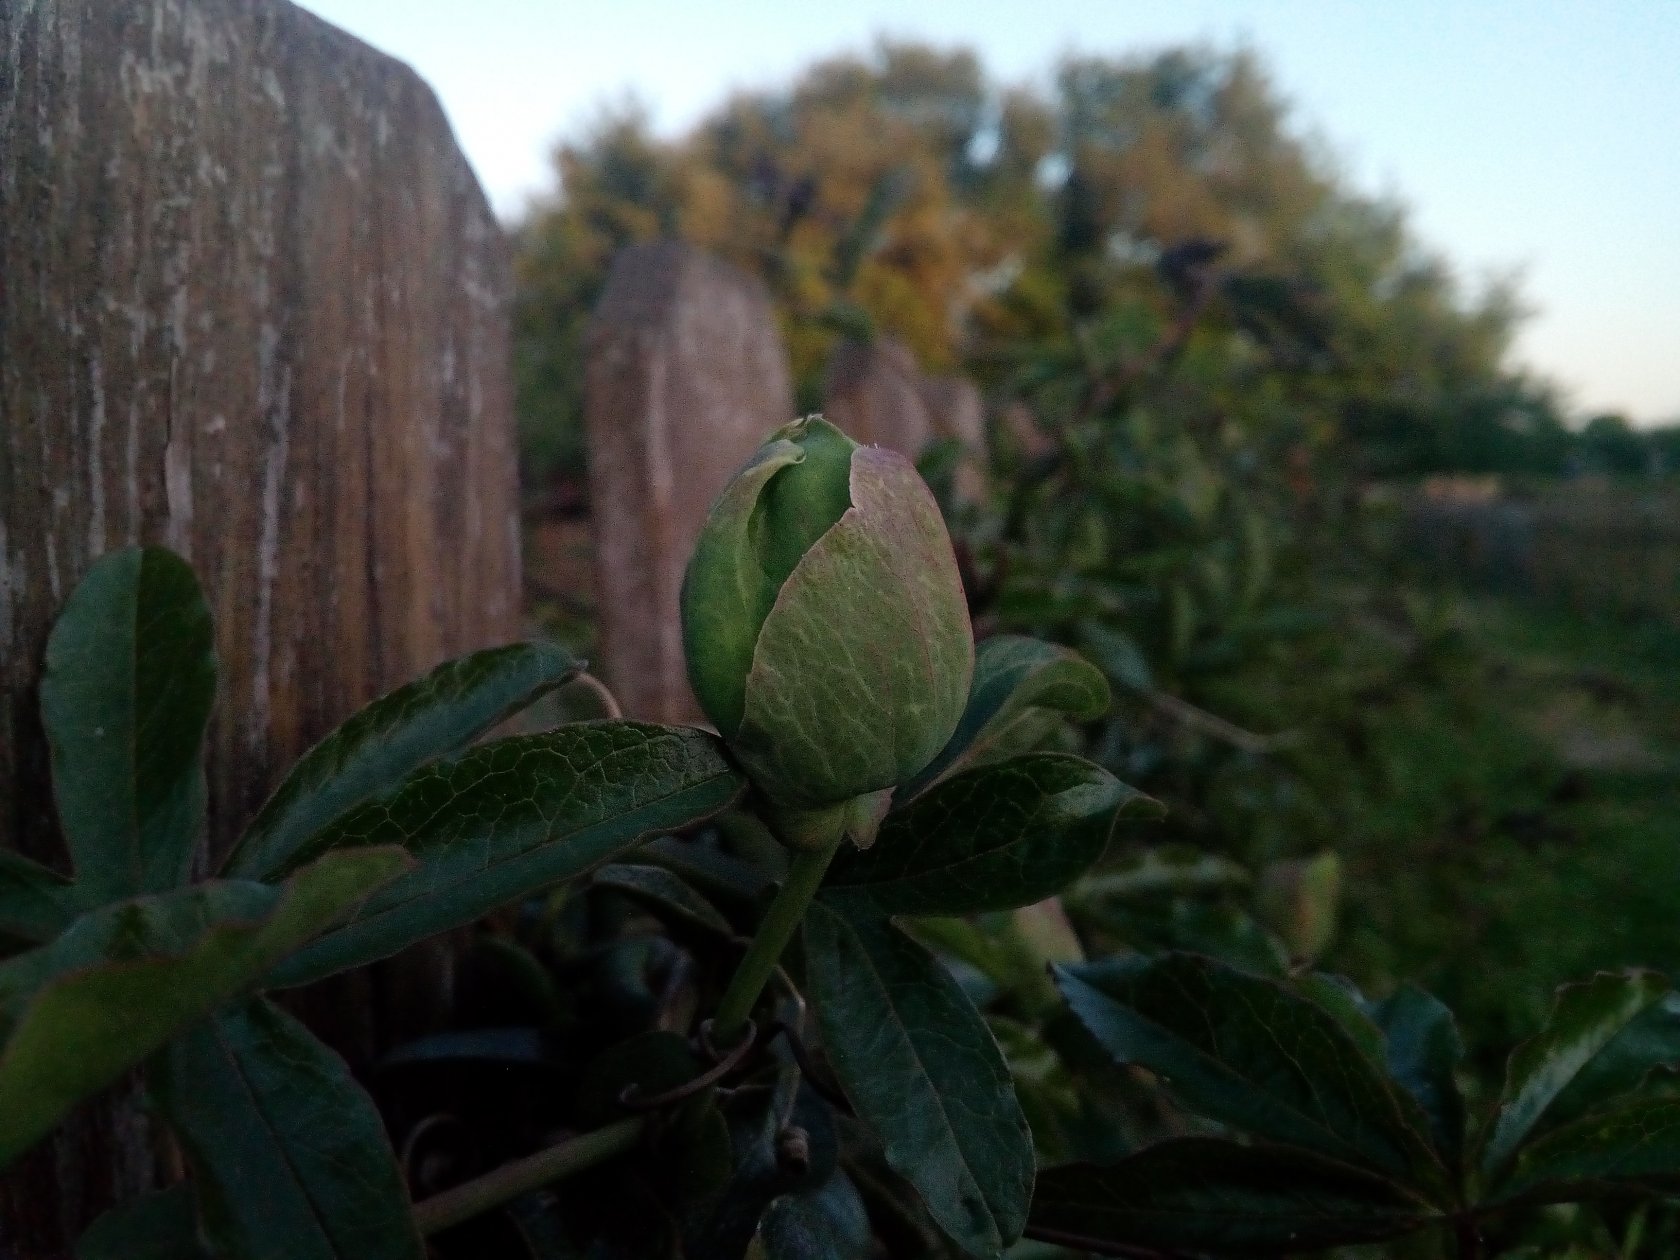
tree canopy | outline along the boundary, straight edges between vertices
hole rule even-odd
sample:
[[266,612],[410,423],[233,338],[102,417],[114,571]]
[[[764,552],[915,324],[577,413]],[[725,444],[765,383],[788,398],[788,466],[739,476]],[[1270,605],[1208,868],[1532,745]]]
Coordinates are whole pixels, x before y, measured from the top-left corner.
[[732,96],[684,136],[659,139],[638,106],[610,108],[556,151],[557,190],[518,225],[517,373],[528,463],[537,475],[580,461],[582,331],[613,254],[626,244],[672,235],[713,251],[763,278],[772,293],[804,404],[817,405],[822,367],[836,338],[889,334],[904,341],[929,369],[965,369],[991,389],[1010,391],[1035,358],[1091,354],[1136,373],[1155,366],[1163,351],[1242,392],[1243,425],[1286,424],[1293,440],[1336,447],[1358,470],[1378,474],[1444,469],[1562,471],[1570,437],[1551,389],[1507,367],[1507,352],[1522,311],[1510,281],[1469,288],[1411,231],[1403,205],[1358,190],[1303,124],[1253,53],[1200,47],[1064,61],[1047,88],[1002,87],[971,53],[882,40],[871,52],[819,61],[783,89]]

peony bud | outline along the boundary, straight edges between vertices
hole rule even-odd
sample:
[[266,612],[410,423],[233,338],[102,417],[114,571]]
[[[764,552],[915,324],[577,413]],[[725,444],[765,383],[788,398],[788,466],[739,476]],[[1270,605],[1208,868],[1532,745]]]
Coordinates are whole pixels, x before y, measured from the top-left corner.
[[779,429],[727,486],[712,509],[687,570],[681,605],[689,678],[703,708],[770,804],[778,830],[791,843],[819,848],[843,836],[868,844],[894,789],[922,770],[949,740],[966,704],[973,665],[972,633],[953,551],[934,498],[906,458],[881,447],[860,447],[821,417],[809,417]]

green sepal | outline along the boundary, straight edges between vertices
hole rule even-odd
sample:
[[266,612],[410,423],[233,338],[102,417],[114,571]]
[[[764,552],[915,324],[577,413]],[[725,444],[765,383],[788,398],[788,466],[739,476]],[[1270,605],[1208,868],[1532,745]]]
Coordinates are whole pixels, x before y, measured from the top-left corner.
[[775,835],[791,849],[810,852],[828,852],[843,841],[849,841],[854,848],[861,850],[872,846],[892,805],[893,791],[888,788],[877,792],[863,794],[835,804],[807,810],[777,807],[773,802],[767,803],[765,813]]
[[730,741],[732,749],[759,789],[780,807],[806,810],[894,787],[917,775],[947,743],[962,714],[973,670],[973,643],[961,579],[937,504],[906,459],[880,447],[859,447],[851,457],[851,509],[807,551],[778,594],[760,629],[746,683],[742,723]]
[[689,680],[701,707],[727,740],[740,727],[746,680],[759,630],[781,586],[766,574],[761,500],[771,479],[805,459],[804,452],[792,441],[777,438],[762,446],[743,470],[724,489],[705,522],[686,571],[681,598],[684,644]]

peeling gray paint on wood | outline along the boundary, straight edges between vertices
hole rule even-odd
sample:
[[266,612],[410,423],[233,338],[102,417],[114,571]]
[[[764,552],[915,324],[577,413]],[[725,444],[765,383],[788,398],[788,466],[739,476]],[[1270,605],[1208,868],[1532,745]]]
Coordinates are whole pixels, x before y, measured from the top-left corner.
[[[221,851],[298,753],[359,705],[449,656],[519,634],[517,497],[506,323],[509,276],[502,236],[430,90],[407,68],[281,0],[0,0],[0,736],[0,843],[58,865],[35,692],[44,640],[60,604],[97,553],[134,542],[163,542],[192,557],[215,611],[222,687],[209,747],[210,851]],[[0,1255],[9,1260],[64,1255],[70,1230],[113,1199],[155,1179],[150,1133],[120,1093],[115,1104],[86,1110],[53,1145],[0,1180]]]

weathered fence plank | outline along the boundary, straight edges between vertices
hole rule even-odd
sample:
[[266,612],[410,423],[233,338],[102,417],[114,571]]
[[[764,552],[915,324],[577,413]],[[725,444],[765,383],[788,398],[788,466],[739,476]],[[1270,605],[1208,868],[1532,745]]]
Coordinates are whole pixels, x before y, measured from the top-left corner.
[[958,491],[971,499],[980,493],[985,438],[982,399],[972,382],[957,376],[924,375],[908,346],[887,337],[868,343],[842,340],[831,354],[824,377],[824,413],[858,441],[885,446],[915,458],[937,439],[954,439],[966,455],[959,465]]
[[[221,665],[220,700],[209,747],[210,856],[219,852],[298,752],[360,704],[449,655],[518,635],[519,555],[506,319],[507,273],[502,236],[431,92],[409,69],[281,0],[28,0],[0,4],[0,842],[51,863],[63,861],[51,818],[35,690],[45,637],[58,607],[95,555],[134,542],[166,542],[191,557],[213,604]],[[105,1204],[159,1178],[151,1139],[128,1098],[82,1112],[60,1137],[0,1179],[0,1257],[63,1256],[73,1232]],[[356,1019],[379,1017],[371,996]]]
[[679,599],[685,563],[712,501],[770,430],[793,419],[794,404],[789,367],[766,292],[758,281],[687,245],[662,243],[629,248],[616,259],[588,337],[585,402],[596,569],[596,612],[604,676],[630,716],[678,721],[700,716],[687,684],[680,630]]

